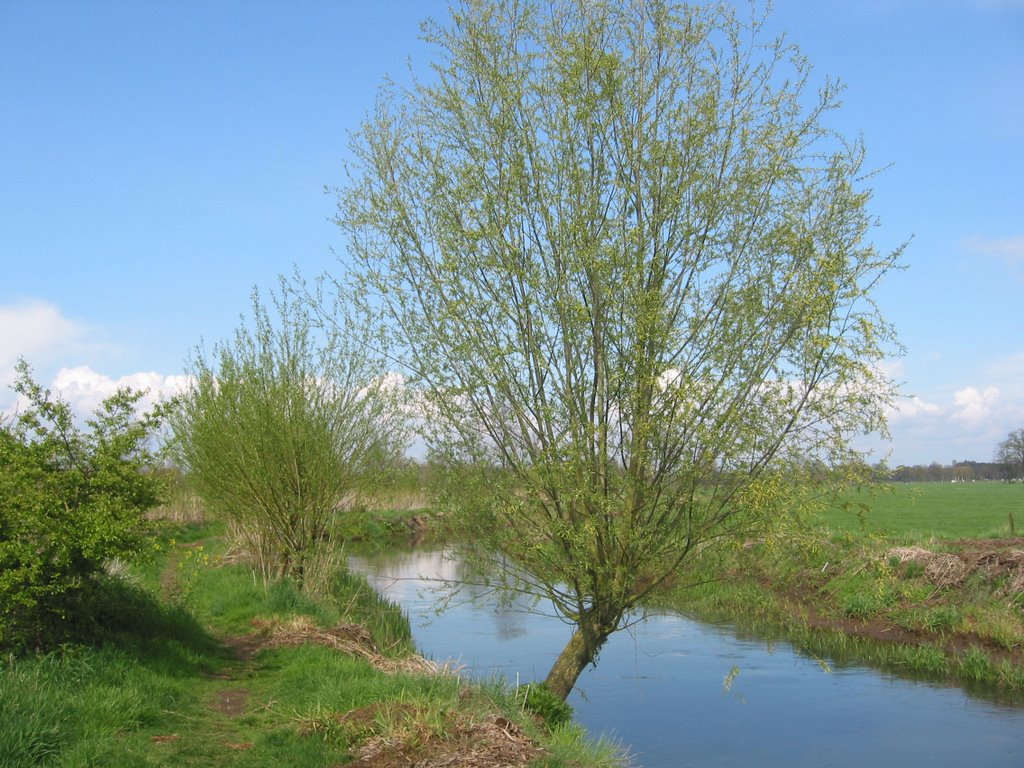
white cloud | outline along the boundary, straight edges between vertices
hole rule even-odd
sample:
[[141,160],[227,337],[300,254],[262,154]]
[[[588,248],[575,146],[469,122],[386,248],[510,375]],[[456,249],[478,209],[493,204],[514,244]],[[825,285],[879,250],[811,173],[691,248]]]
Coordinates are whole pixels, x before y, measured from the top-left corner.
[[997,387],[987,387],[982,391],[972,385],[954,392],[954,404],[957,410],[953,415],[954,419],[972,424],[976,424],[986,420],[991,414],[994,407],[1001,393]]
[[188,385],[190,378],[184,375],[165,375],[154,372],[139,372],[114,379],[87,366],[80,366],[72,368],[63,368],[58,371],[51,385],[54,392],[69,403],[76,414],[84,414],[93,412],[104,399],[121,388],[128,388],[148,391],[140,404],[146,409],[159,400],[167,398],[185,389]]
[[902,398],[897,402],[889,416],[889,420],[910,419],[922,416],[933,415],[938,415],[941,409],[939,405],[928,402],[917,396]]
[[[126,375],[116,379],[98,372],[87,365],[69,368],[61,368],[50,383],[36,379],[40,384],[51,391],[52,395],[68,403],[76,419],[83,419],[91,415],[105,399],[120,389],[127,388],[145,393],[137,405],[139,413],[149,410],[157,403],[187,389],[192,378],[186,375],[165,375],[154,372],[142,372]],[[0,421],[25,408],[28,402],[9,389],[6,398],[0,396]]]
[[93,329],[63,314],[55,304],[37,299],[27,300],[0,305],[0,415],[25,407],[11,388],[15,377],[14,368],[19,357],[24,357],[33,370],[33,377],[57,396],[68,401],[77,416],[84,417],[92,413],[104,399],[123,387],[147,391],[139,406],[144,410],[152,407],[155,402],[187,387],[188,377],[177,375],[168,376],[153,372],[134,373],[116,379],[87,366],[68,366],[74,359],[92,360],[113,349],[114,345],[96,341]]
[[45,359],[50,359],[84,344],[87,329],[82,324],[65,317],[55,305],[37,300],[27,300],[22,302],[0,306],[0,383],[6,387],[13,381],[15,364],[20,356],[32,363]]
[[932,381],[918,375],[913,385],[918,391],[916,395],[900,398],[887,413],[892,439],[887,443],[878,440],[865,443],[880,455],[891,449],[893,464],[925,464],[935,461],[947,463],[955,459],[986,461],[990,459],[997,444],[1011,430],[1024,426],[1024,351],[1014,351],[1015,339],[1007,339],[1008,355],[971,366],[969,375],[976,380]]
[[1012,270],[1017,270],[1024,266],[1024,234],[1002,238],[989,238],[981,236],[973,236],[963,241],[962,245],[973,253],[993,257],[1001,261]]

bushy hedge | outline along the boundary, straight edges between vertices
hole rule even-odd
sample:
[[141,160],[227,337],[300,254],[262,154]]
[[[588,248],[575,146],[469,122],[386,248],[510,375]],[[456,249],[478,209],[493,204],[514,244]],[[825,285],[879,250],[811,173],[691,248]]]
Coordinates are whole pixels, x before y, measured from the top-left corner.
[[143,550],[148,530],[142,514],[162,500],[163,487],[149,443],[163,416],[163,407],[140,416],[135,412],[143,393],[123,389],[106,399],[82,427],[75,421],[70,406],[33,381],[28,365],[21,361],[15,386],[23,401],[17,413],[0,422],[0,647],[46,647],[63,640],[88,620],[81,611],[93,601],[85,599],[111,559],[133,559]]

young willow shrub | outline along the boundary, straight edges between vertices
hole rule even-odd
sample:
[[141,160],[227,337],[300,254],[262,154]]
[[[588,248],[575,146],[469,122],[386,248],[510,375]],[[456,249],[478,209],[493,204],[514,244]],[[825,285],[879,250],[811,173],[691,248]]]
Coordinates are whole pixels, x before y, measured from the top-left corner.
[[83,607],[95,603],[81,598],[102,579],[105,564],[115,559],[131,560],[144,550],[143,544],[149,529],[142,515],[163,500],[163,486],[149,442],[165,414],[163,405],[140,416],[136,410],[143,393],[121,390],[105,400],[81,428],[75,421],[70,406],[33,381],[29,366],[21,360],[14,388],[27,403],[19,413],[0,424],[0,647],[47,646],[60,641],[90,617],[82,615]]
[[400,456],[405,446],[404,416],[397,401],[402,390],[360,346],[360,336],[353,327],[321,334],[303,304],[283,291],[272,300],[276,316],[254,295],[251,327],[239,327],[232,342],[216,346],[211,360],[198,354],[191,367],[193,384],[170,417],[176,458],[209,510],[225,519],[266,581],[291,576],[301,587],[330,548],[325,548],[329,520],[348,496]]

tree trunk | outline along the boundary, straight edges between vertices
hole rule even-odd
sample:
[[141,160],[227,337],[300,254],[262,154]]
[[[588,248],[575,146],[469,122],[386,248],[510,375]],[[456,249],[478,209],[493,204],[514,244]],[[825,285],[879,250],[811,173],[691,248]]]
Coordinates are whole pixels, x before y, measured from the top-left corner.
[[550,691],[564,701],[570,693],[584,668],[594,660],[609,634],[599,634],[588,639],[587,633],[578,627],[550,670],[545,682]]

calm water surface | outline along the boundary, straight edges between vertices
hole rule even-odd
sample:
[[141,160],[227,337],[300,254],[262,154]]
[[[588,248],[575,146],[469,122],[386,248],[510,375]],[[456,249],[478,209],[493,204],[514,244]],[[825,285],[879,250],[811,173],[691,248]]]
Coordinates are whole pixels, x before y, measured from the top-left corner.
[[[820,766],[856,768],[898,766],[1017,768],[1024,766],[1024,710],[973,699],[960,689],[904,680],[864,667],[842,667],[804,657],[788,645],[737,633],[734,628],[706,625],[677,615],[657,615],[642,620],[629,631],[614,634],[602,652],[597,667],[586,669],[570,699],[577,719],[592,735],[605,734],[627,746],[636,767],[665,768],[684,766]],[[460,577],[460,566],[438,550],[423,549],[350,557],[350,567],[366,574],[374,586],[407,609],[420,651],[438,661],[454,659],[473,677],[500,675],[515,683],[543,679],[571,632],[559,619],[530,612],[523,601],[471,600],[472,594],[458,596],[444,613],[436,614],[438,595],[430,589],[440,579]],[[740,671],[727,690],[724,681],[734,667]]]

